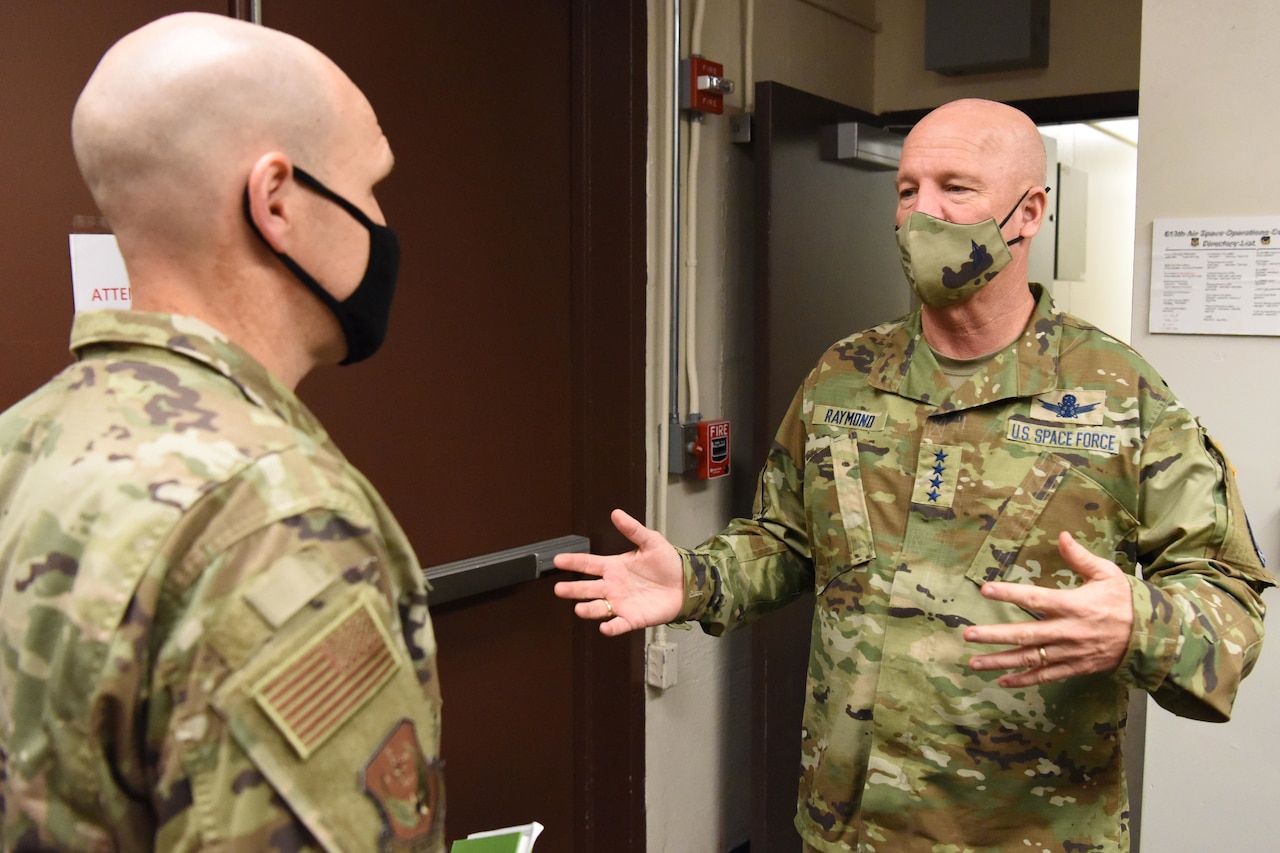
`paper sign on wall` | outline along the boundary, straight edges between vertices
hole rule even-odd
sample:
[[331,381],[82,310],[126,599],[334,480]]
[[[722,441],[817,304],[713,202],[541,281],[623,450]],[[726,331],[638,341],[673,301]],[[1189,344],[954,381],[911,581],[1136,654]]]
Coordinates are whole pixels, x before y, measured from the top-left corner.
[[1149,325],[1151,333],[1246,335],[1280,335],[1280,216],[1251,218],[1158,219],[1154,221]]
[[131,294],[125,266],[114,235],[108,234],[70,234],[69,238],[74,299],[74,308],[77,313],[91,310],[114,309],[127,309],[131,307]]

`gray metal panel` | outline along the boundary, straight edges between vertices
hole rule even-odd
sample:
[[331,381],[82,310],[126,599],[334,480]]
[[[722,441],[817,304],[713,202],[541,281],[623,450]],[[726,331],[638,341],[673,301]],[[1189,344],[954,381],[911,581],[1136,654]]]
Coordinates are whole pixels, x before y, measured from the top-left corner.
[[896,170],[900,162],[905,134],[877,127],[861,122],[843,122],[821,128],[821,156],[823,160],[841,161],[856,166],[881,170]]
[[926,0],[925,47],[925,68],[947,75],[956,75],[1028,68],[1046,68],[1049,63],[1049,0]]
[[894,171],[864,171],[821,159],[818,130],[775,141],[771,174],[771,218],[769,350],[770,354],[768,410],[771,424],[778,424],[797,388],[824,351],[837,340],[881,322],[905,315],[911,308],[911,292],[904,275],[894,234],[896,203]]
[[1088,174],[1079,169],[1061,163],[1059,167],[1057,211],[1057,231],[1056,278],[1073,281],[1083,281],[1086,276],[1086,254],[1088,187]]

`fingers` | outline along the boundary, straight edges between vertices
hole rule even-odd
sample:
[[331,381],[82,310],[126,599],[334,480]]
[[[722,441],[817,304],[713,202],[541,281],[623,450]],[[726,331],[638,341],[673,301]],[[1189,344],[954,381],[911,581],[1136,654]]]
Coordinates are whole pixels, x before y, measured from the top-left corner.
[[601,598],[578,602],[574,607],[575,614],[582,619],[600,621],[612,620],[616,618],[616,614],[607,599]]
[[1059,552],[1071,568],[1087,581],[1106,577],[1121,570],[1113,563],[1095,555],[1076,541],[1072,535],[1065,530],[1059,533],[1058,544]]
[[588,553],[557,553],[552,560],[556,568],[599,577],[604,573],[596,556]]
[[646,527],[637,520],[621,509],[615,509],[611,514],[611,520],[617,530],[639,548],[644,549],[647,544],[653,544],[654,539],[665,541],[661,535]]
[[585,620],[600,622],[599,629],[602,635],[613,637],[619,636],[633,630],[634,626],[630,621],[617,615],[606,599],[596,599],[588,601],[580,601],[574,607],[574,611],[577,616]]
[[1068,654],[1067,649],[1051,644],[1041,645],[1028,645],[986,655],[974,656],[969,663],[970,668],[976,671],[988,671],[1011,670],[998,679],[998,685],[1008,688],[1042,684],[1076,674],[1076,668],[1063,658]]
[[557,582],[554,587],[554,593],[557,597],[565,599],[575,599],[581,602],[595,599],[600,597],[601,582],[596,580],[585,580],[583,581],[565,581]]

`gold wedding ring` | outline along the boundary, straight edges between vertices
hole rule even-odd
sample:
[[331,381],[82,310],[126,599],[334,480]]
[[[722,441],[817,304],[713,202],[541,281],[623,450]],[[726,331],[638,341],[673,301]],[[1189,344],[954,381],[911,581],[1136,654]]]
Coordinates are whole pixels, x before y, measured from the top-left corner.
[[1038,651],[1040,662],[1041,667],[1046,667],[1048,664],[1048,657],[1046,649],[1042,646],[1038,647]]
[[[613,606],[606,597],[601,601],[603,601],[607,610],[606,619],[611,619],[615,617]],[[1043,657],[1043,648],[1041,651]]]

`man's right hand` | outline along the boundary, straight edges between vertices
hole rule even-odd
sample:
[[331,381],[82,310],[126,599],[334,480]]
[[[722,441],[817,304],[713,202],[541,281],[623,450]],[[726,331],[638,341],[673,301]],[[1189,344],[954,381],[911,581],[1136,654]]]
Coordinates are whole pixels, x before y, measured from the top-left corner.
[[579,617],[590,620],[601,620],[600,631],[607,636],[618,636],[631,630],[670,622],[679,615],[684,595],[682,561],[675,549],[661,534],[647,528],[619,508],[611,514],[611,520],[620,533],[637,546],[636,550],[616,556],[601,556],[579,553],[560,553],[553,560],[557,568],[591,576],[592,580],[565,581],[555,584],[555,594],[561,598],[577,600],[574,610]]

